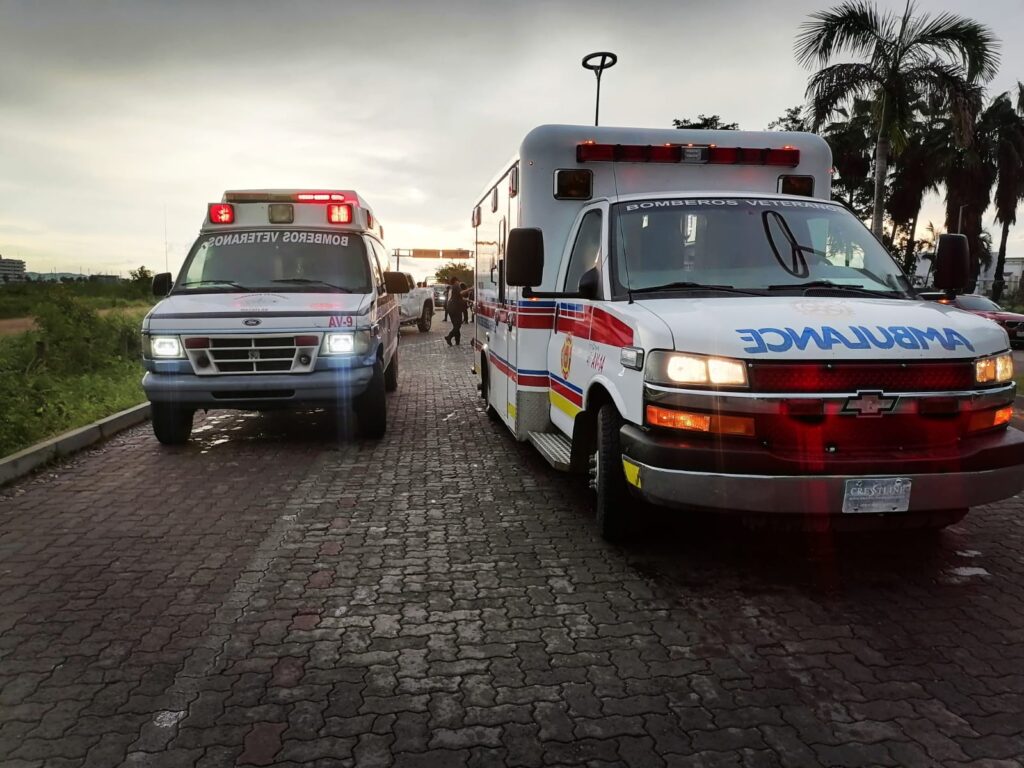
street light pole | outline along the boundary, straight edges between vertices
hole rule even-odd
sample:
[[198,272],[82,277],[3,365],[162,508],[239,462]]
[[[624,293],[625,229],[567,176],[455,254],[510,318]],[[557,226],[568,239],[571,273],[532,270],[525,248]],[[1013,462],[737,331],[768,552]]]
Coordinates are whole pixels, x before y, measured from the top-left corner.
[[582,61],[582,66],[586,69],[593,71],[596,77],[595,126],[599,126],[600,89],[601,83],[601,77],[604,70],[613,67],[617,62],[617,58],[616,54],[609,52],[595,52],[584,57]]

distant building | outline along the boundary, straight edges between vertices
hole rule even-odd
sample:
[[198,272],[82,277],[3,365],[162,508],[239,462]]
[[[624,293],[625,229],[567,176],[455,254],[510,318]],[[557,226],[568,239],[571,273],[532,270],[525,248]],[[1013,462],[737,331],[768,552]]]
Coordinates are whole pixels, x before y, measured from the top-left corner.
[[5,282],[24,281],[26,274],[26,264],[23,260],[3,258],[0,258],[0,282]]

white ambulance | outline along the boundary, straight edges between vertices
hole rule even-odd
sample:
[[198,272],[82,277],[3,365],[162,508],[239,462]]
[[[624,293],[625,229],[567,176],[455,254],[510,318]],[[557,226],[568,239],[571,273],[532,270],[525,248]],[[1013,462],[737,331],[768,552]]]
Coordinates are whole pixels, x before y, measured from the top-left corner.
[[405,276],[382,270],[387,261],[382,228],[367,203],[356,192],[333,190],[242,190],[225,192],[222,202],[209,204],[207,217],[175,281],[169,272],[154,277],[153,292],[162,299],[143,320],[144,389],[152,405],[152,423],[157,438],[168,445],[188,441],[196,409],[228,408],[254,410],[308,407],[355,408],[360,434],[377,438],[386,432],[386,392],[395,391],[398,380],[398,293],[408,290]]
[[[862,222],[830,198],[830,150],[821,137],[800,133],[666,130],[542,125],[525,136],[518,153],[487,186],[475,208],[478,371],[487,409],[520,440],[532,442],[556,469],[590,474],[600,532],[611,539],[623,533],[636,509],[630,494],[664,505],[762,515],[792,513],[819,516],[838,528],[853,522],[901,527],[940,527],[960,519],[969,507],[1013,496],[1024,486],[1024,437],[1009,425],[1015,393],[1008,338],[996,324],[938,303],[920,301],[900,268]],[[936,270],[938,288],[960,289],[967,275],[966,239],[953,235],[941,238]]]

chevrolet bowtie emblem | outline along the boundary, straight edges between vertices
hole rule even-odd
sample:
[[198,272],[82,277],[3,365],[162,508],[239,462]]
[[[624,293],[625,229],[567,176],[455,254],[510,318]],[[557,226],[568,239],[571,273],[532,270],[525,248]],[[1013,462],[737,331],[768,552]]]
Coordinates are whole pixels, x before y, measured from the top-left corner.
[[843,407],[841,413],[861,417],[878,417],[885,413],[893,412],[898,402],[899,397],[886,397],[882,391],[860,391],[856,396],[848,398]]

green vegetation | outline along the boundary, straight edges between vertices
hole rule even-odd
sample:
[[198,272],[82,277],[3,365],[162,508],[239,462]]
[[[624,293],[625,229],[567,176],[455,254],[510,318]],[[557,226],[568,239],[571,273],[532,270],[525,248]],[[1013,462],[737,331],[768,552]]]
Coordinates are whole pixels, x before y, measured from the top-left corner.
[[456,277],[462,282],[469,286],[473,285],[473,267],[455,262],[450,262],[438,268],[435,273],[435,280],[440,283],[449,283],[452,277]]
[[59,286],[46,293],[46,300],[32,306],[39,330],[0,338],[0,390],[5,394],[0,400],[0,456],[8,455],[49,437],[83,425],[144,401],[141,380],[139,320],[144,311],[138,309],[101,315],[67,286]]
[[110,283],[93,280],[62,282],[13,282],[0,284],[0,318],[28,317],[37,315],[37,308],[49,303],[57,296],[73,296],[86,306],[95,309],[123,308],[149,306],[152,302],[150,290],[152,273],[144,267],[131,271],[131,279]]

